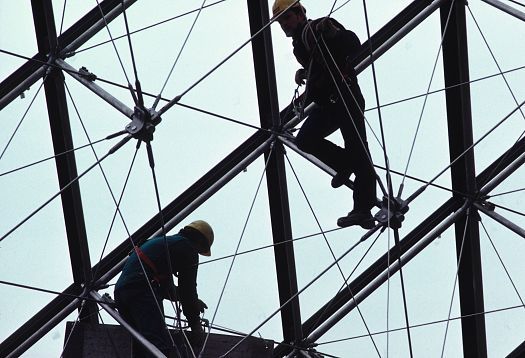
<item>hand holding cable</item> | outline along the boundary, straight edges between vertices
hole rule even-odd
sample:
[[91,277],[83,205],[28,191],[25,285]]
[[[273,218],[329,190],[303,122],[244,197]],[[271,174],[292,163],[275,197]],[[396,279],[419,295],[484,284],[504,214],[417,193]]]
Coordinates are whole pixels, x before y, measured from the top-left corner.
[[200,313],[204,313],[206,308],[207,310],[208,308],[208,306],[200,299],[198,299],[198,305],[199,311]]

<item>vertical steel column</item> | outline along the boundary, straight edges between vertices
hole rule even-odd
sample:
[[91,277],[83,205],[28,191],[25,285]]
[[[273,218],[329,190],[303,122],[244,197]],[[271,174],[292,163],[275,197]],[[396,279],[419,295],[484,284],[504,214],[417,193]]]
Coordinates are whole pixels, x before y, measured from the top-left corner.
[[[462,251],[458,274],[461,315],[464,316],[484,312],[484,305],[481,260],[479,238],[478,214],[476,208],[471,206],[470,214],[455,224],[457,256]],[[465,11],[466,4],[465,0],[448,1],[441,9],[441,23],[442,31],[446,30],[443,43],[443,54],[445,85],[447,87],[469,82],[467,35]],[[446,89],[446,95],[449,141],[450,159],[453,160],[463,153],[473,142],[470,91],[469,84]],[[462,319],[463,351],[465,357],[473,357],[482,358],[487,356],[485,323],[484,316],[481,314]],[[474,152],[472,149],[460,160],[451,167],[452,189],[475,196],[477,192],[475,169]]]
[[[274,249],[280,302],[284,303],[298,291],[296,273],[290,216],[285,169],[284,148],[281,142],[276,141],[268,165],[266,173],[274,243],[277,244]],[[280,123],[272,45],[270,28],[253,40],[252,45],[261,124],[263,128],[277,127]],[[292,342],[302,339],[302,332],[299,300],[296,296],[281,312],[284,342]],[[254,34],[269,22],[268,0],[247,0],[251,33]],[[268,159],[268,152],[264,159]]]
[[[80,285],[92,280],[91,267],[79,185],[76,183],[62,193],[61,197],[71,262],[74,283]],[[66,152],[73,148],[73,143],[69,119],[63,74],[56,70],[51,70],[48,74],[44,84],[52,137],[55,154]],[[39,53],[48,53],[52,56],[57,47],[57,37],[51,0],[32,0],[31,2]],[[60,188],[65,186],[78,176],[74,153],[56,157],[57,172]],[[86,319],[92,322],[98,322],[97,307],[92,303],[86,302],[86,307],[81,313],[81,319]]]

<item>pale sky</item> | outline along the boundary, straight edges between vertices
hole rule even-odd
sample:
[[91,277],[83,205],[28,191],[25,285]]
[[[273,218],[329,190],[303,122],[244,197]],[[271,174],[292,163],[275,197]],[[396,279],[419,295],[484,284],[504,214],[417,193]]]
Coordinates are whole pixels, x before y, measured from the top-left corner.
[[[169,203],[253,133],[253,129],[176,106],[165,114],[152,142],[162,205]],[[215,324],[242,332],[250,332],[279,307],[272,248],[238,256],[226,285],[226,275],[233,260],[225,259],[199,266],[199,296],[208,304],[207,319],[217,310]],[[0,243],[0,280],[60,291],[73,282],[60,202],[55,200]],[[407,174],[429,181],[449,163],[444,91],[424,97],[381,108],[388,162],[393,170],[404,172],[417,123],[422,120]],[[212,259],[233,254],[240,239],[240,251],[272,244],[265,179],[254,204],[243,235],[243,229],[265,165],[261,157],[184,220],[208,219],[217,234]],[[443,88],[439,12],[435,13],[380,58],[375,65],[380,106]],[[183,92],[250,37],[246,1],[227,0],[202,11],[162,95],[170,99]],[[451,318],[460,316],[456,283],[455,230],[449,229],[403,269],[410,322],[412,326],[447,319],[453,296]],[[507,71],[525,66],[525,24],[479,0],[472,0],[467,13],[471,80]],[[181,102],[259,127],[259,120],[251,48],[249,44],[182,98]],[[0,161],[0,174],[53,155],[44,94],[39,81],[0,112],[0,150],[4,150],[17,125],[22,122]],[[489,238],[480,226],[486,310],[497,310],[522,304],[505,270],[523,299],[525,292],[524,239],[482,215]],[[140,80],[144,90],[158,95],[194,20],[195,13],[131,36]],[[0,232],[2,236],[58,191],[54,161],[46,162],[0,177],[2,194]],[[67,74],[66,83],[73,97],[69,107],[75,147],[89,143],[81,123],[93,142],[122,129],[129,121]],[[286,152],[323,230],[336,229],[336,219],[351,210],[351,192],[348,188],[330,189],[330,177],[290,149]],[[360,228],[350,228],[325,234],[330,247],[321,235],[295,242],[295,254],[299,289],[306,286],[333,261],[330,249],[338,258],[366,232]],[[93,170],[80,181],[92,265],[98,262],[116,209],[99,169]],[[471,84],[474,140],[479,139],[517,107],[501,75]],[[140,149],[120,208],[131,233],[157,212],[152,176],[144,147]],[[0,49],[31,58],[36,52],[30,3],[0,0]],[[358,306],[371,333],[405,326],[399,276],[395,276]],[[54,297],[50,295],[0,284],[0,341],[6,338]],[[344,340],[319,346],[318,351],[340,357],[378,357],[370,338],[353,338],[367,333],[358,311],[353,311],[318,341]],[[486,315],[488,357],[504,357],[525,339],[525,307]],[[525,118],[517,111],[474,149],[478,174],[516,141],[525,129]],[[132,31],[201,7],[202,1],[138,1],[126,12]],[[75,68],[85,66],[99,77],[123,84],[127,82],[111,43],[79,52],[65,61]],[[290,41],[274,23],[272,31],[280,107],[284,107],[294,95],[293,75],[298,66],[292,54]],[[286,168],[294,239],[321,232],[291,170]],[[300,296],[302,319],[308,318],[338,292],[344,280],[338,270],[333,268]],[[450,197],[449,191],[431,187],[413,202],[400,231],[401,238]],[[446,328],[443,322],[411,330],[415,357],[435,357],[441,354]],[[101,165],[116,196],[120,193],[136,147],[130,142]],[[367,0],[367,10],[372,34],[409,4],[409,0]],[[331,15],[358,35],[363,43],[367,38],[363,1],[353,0]],[[64,321],[26,352],[25,357],[59,357],[64,339]],[[406,357],[408,350],[405,331],[373,336],[383,357]],[[371,153],[375,163],[384,167],[384,154],[377,138],[381,138],[378,110],[366,112]],[[524,228],[522,191],[493,198],[493,202],[519,212],[496,211]],[[382,234],[352,276],[356,277],[393,244],[393,234],[389,229]],[[96,0],[66,2],[63,29],[67,28],[96,5]],[[448,328],[444,357],[461,356],[461,321],[453,320]],[[504,75],[519,104],[525,99],[525,72],[521,69]],[[341,271],[349,276],[372,243],[375,235],[341,261]],[[369,109],[377,106],[372,71],[370,67],[358,77]],[[333,1],[302,0],[310,18],[328,15]],[[280,342],[282,338],[279,314],[258,330],[257,335]],[[0,80],[4,78],[26,61],[0,52]],[[127,238],[123,223],[119,219],[109,235],[105,255]],[[493,192],[501,193],[522,188],[524,171],[522,167]],[[135,82],[126,39],[115,42],[130,81]],[[96,160],[88,147],[77,152],[77,165],[79,174]],[[131,108],[133,104],[129,92],[96,82]],[[125,34],[123,17],[109,24],[113,37]],[[58,32],[62,21],[63,0],[53,1]],[[110,39],[104,29],[79,50]],[[403,199],[423,185],[406,179]],[[113,140],[94,145],[99,157],[117,142]],[[435,182],[450,189],[449,170]],[[396,193],[402,177],[392,177]],[[341,144],[338,132],[330,138]],[[219,295],[224,285],[225,293],[219,304]],[[104,313],[104,322],[113,323]],[[484,40],[497,60],[497,66]],[[386,174],[378,171],[384,183]],[[76,312],[67,318],[75,321]]]

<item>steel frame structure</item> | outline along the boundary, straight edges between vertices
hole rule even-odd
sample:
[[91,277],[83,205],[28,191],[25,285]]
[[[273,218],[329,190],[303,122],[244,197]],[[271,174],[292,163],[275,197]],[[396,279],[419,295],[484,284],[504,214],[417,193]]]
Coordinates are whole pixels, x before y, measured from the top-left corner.
[[[349,284],[350,290],[343,290],[306,320],[301,319],[294,255],[283,151],[286,145],[297,151],[293,144],[273,133],[280,125],[271,36],[268,28],[252,41],[253,59],[259,105],[259,114],[262,128],[243,143],[132,235],[133,242],[140,243],[160,232],[163,215],[168,228],[176,225],[252,162],[264,154],[268,163],[267,178],[273,237],[276,244],[274,253],[280,302],[284,305],[281,314],[284,342],[292,342],[307,347],[383,283],[388,269],[393,273],[406,264],[447,228],[455,224],[458,255],[465,235],[463,258],[458,272],[461,303],[463,340],[464,357],[487,357],[484,315],[475,313],[484,313],[482,276],[478,226],[476,212],[480,210],[520,235],[525,237],[525,230],[492,211],[485,201],[486,195],[525,161],[525,138],[518,142],[484,171],[477,175],[474,163],[472,125],[470,106],[469,75],[464,2],[447,0],[415,0],[367,41],[355,61],[356,70],[362,71],[431,14],[440,10],[443,29],[449,13],[453,14],[443,42],[444,73],[447,87],[446,100],[449,129],[449,145],[453,188],[467,196],[453,195],[391,249]],[[55,161],[61,188],[68,187],[61,195],[74,282],[59,295],[0,344],[0,356],[15,356],[22,353],[68,315],[81,306],[81,300],[72,296],[88,296],[117,275],[131,247],[130,242],[126,240],[94,266],[90,264],[80,192],[77,183],[67,185],[77,177],[75,155],[71,153]],[[31,85],[46,75],[45,90],[55,153],[61,153],[73,147],[63,81],[63,69],[67,69],[94,92],[98,91],[70,67],[64,57],[104,27],[99,8],[94,8],[58,38],[54,26],[52,0],[32,0],[35,28],[39,52],[0,84],[0,110]],[[268,0],[247,0],[252,35],[257,34],[269,21]],[[105,0],[100,4],[108,22],[121,14],[123,4],[130,7],[135,1]],[[94,303],[88,302],[81,318],[96,317]],[[275,357],[289,354],[293,349],[283,343],[275,351]],[[130,117],[134,112],[110,98],[113,105]],[[462,232],[468,219],[468,233]],[[500,2],[485,0],[496,5]]]

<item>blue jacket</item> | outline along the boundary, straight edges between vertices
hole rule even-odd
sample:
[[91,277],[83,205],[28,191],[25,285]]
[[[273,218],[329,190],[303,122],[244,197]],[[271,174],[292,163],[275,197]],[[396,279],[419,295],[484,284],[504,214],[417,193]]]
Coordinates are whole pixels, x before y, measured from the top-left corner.
[[[161,283],[161,291],[166,292],[173,284],[173,280],[168,263],[168,254],[165,247],[168,246],[172,272],[178,279],[177,299],[181,302],[183,311],[189,323],[194,322],[199,320],[199,308],[196,284],[199,259],[197,250],[191,244],[191,242],[179,233],[179,234],[163,237],[156,237],[149,240],[142,244],[140,248],[145,255],[153,262],[158,273],[165,278]],[[128,258],[123,268],[122,273],[115,286],[115,290],[119,290],[129,286],[138,287],[142,287],[149,292],[149,288],[137,255],[134,250]],[[152,269],[144,262],[142,263],[147,274],[147,280],[152,281],[155,275]]]

